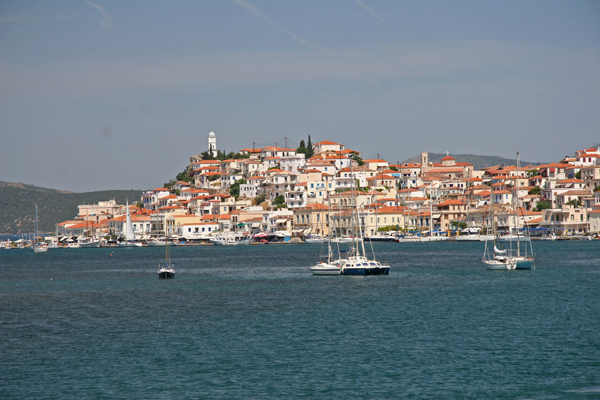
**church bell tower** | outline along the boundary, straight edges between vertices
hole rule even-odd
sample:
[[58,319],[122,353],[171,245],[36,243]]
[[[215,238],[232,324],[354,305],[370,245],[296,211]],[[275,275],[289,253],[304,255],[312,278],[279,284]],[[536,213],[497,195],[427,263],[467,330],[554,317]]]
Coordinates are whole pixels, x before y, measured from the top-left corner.
[[217,155],[216,138],[216,137],[215,133],[211,131],[208,136],[208,150],[216,159]]

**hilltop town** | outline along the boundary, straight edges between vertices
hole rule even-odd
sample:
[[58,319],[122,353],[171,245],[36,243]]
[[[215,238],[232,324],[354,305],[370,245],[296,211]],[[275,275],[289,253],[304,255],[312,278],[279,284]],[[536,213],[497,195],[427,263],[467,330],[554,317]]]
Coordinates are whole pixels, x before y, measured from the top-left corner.
[[[135,238],[143,239],[172,234],[190,241],[203,240],[225,232],[303,237],[310,235],[329,235],[335,226],[337,235],[352,235],[356,227],[349,208],[356,211],[360,227],[365,237],[375,237],[381,232],[435,231],[457,234],[470,230],[484,230],[493,206],[498,229],[509,231],[516,226],[561,237],[600,234],[600,148],[577,150],[574,155],[554,163],[534,166],[502,165],[478,169],[447,154],[439,163],[431,163],[426,152],[422,152],[420,162],[396,164],[380,159],[363,159],[359,151],[346,148],[344,144],[324,140],[314,144],[301,142],[297,149],[276,147],[248,148],[226,155],[217,150],[215,133],[210,132],[207,151],[191,157],[188,167],[172,181],[159,188],[146,191],[129,206]],[[126,206],[112,201],[80,206],[76,219],[58,223],[57,235],[80,236],[87,232],[99,236],[125,236]]]

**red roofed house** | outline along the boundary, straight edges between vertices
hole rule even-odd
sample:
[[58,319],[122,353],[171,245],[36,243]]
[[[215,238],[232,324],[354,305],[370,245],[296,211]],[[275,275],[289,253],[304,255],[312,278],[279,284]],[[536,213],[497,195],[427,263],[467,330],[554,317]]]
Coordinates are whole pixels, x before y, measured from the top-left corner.
[[324,152],[332,151],[335,152],[339,152],[345,149],[345,146],[341,144],[325,140],[320,142],[313,145],[313,150],[314,154],[318,154]]

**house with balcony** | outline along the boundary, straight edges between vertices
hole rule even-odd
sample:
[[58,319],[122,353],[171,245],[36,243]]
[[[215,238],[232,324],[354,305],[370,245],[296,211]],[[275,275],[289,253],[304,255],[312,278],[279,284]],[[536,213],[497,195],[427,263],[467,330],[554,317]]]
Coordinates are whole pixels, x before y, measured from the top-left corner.
[[285,193],[286,208],[290,209],[295,209],[307,206],[307,201],[308,197],[307,192],[307,182],[301,182],[303,183],[298,183],[294,185],[294,190],[289,191]]
[[585,182],[581,180],[572,178],[573,179],[567,179],[556,182],[551,180],[551,184],[541,190],[541,199],[544,200],[549,201],[553,207],[557,206],[556,200],[558,195],[559,196],[562,194],[573,190],[578,191],[585,190]]
[[306,164],[305,153],[293,154],[295,155],[284,156],[280,158],[279,168],[284,171],[295,173],[297,173],[305,168]]
[[329,224],[329,207],[323,204],[318,203],[314,203],[302,207],[294,208],[293,213],[294,231],[303,235],[314,234],[325,236],[329,234],[330,225]]
[[368,186],[374,189],[378,189],[397,188],[398,186],[398,178],[394,177],[394,176],[382,174],[379,174],[371,178],[367,178],[367,182]]
[[354,186],[355,188],[358,184],[358,187],[365,188],[369,185],[367,179],[376,176],[377,171],[369,169],[365,167],[347,167],[340,170],[334,178],[334,185],[335,189],[348,189]]
[[260,161],[246,159],[242,164],[241,169],[242,175],[246,178],[253,176],[259,175],[260,173],[265,171],[264,166]]
[[542,220],[539,225],[550,230],[557,235],[581,235],[589,232],[588,222],[587,209],[583,208],[577,208],[570,205],[562,205],[562,206],[550,209],[542,210]]

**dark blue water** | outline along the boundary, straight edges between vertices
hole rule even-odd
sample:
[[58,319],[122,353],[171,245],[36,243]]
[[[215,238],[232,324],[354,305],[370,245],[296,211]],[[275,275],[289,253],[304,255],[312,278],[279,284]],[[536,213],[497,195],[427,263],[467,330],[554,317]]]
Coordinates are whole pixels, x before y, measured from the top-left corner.
[[230,246],[172,248],[177,274],[174,280],[158,280],[156,273],[164,248],[92,249],[52,249],[46,254],[35,254],[29,250],[0,250],[0,398],[5,399],[478,399],[587,399],[600,397],[600,242],[536,242],[537,269],[533,271],[487,271],[480,261],[484,245],[476,243],[377,244],[378,259],[392,263],[390,276],[350,277],[318,277],[310,275],[308,266],[318,258],[319,245]]

